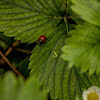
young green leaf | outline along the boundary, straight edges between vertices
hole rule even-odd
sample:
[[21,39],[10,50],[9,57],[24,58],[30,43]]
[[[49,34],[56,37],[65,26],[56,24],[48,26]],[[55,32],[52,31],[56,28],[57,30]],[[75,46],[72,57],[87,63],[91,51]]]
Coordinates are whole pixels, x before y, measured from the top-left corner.
[[66,44],[63,48],[64,55],[63,53],[62,58],[71,62],[69,62],[69,67],[72,67],[74,65],[77,67],[81,67],[81,71],[84,72],[86,72],[88,69],[89,71],[90,76],[92,74],[96,71],[98,74],[100,71],[100,60],[99,62],[100,56],[99,57],[100,53],[100,37],[99,39],[100,35],[100,29],[97,27],[93,25],[87,24],[87,23],[83,25],[78,25],[76,28],[76,30],[71,31],[71,35],[73,35],[68,39],[66,40]]
[[72,0],[72,2],[76,5],[74,5],[71,7],[73,11],[74,11],[80,15],[80,17],[86,21],[98,26],[100,26],[100,1],[94,0]]
[[7,74],[6,72],[6,76],[5,74],[3,81],[0,77],[0,100],[34,100],[32,99],[37,100],[46,100],[46,96],[47,92],[45,91],[40,91],[40,87],[38,82],[35,78],[31,77],[27,79],[25,83],[24,82],[22,79],[18,78],[16,78],[14,74],[12,72],[8,72]]

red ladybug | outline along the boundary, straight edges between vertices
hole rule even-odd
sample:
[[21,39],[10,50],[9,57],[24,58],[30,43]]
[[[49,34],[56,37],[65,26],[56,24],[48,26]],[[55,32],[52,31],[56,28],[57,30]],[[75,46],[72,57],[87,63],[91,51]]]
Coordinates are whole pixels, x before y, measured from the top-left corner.
[[38,42],[39,40],[39,44],[41,44],[45,43],[46,39],[46,36],[44,35],[42,35],[40,36]]

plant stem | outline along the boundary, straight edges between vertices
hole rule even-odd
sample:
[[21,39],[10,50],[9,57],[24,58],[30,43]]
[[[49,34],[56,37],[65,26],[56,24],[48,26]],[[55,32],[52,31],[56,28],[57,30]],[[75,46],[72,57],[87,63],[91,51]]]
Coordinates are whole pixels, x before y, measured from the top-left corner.
[[12,47],[14,50],[24,53],[29,54],[31,54],[31,52],[32,51],[23,49]]
[[68,27],[67,19],[65,15],[64,20],[66,24],[66,31],[68,36],[69,36]]

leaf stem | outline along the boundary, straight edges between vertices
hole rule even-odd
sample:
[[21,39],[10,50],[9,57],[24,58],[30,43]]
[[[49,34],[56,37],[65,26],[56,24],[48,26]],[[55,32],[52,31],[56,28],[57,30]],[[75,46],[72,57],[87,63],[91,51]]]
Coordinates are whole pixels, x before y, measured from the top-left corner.
[[56,16],[48,16],[50,17],[58,19],[64,19],[64,17]]
[[69,32],[68,31],[68,27],[67,18],[68,17],[64,16],[64,20],[66,24],[66,31],[68,36],[70,36]]
[[67,17],[68,19],[73,18],[80,18],[80,16],[69,16]]
[[71,4],[71,0],[67,0],[67,6],[68,10]]
[[5,54],[5,56],[8,56],[11,52],[13,48],[11,48],[17,46],[19,42],[19,40],[16,40],[13,44],[12,46],[13,47],[10,47]]
[[24,53],[29,54],[31,54],[31,52],[32,51],[23,49],[12,47],[14,50]]

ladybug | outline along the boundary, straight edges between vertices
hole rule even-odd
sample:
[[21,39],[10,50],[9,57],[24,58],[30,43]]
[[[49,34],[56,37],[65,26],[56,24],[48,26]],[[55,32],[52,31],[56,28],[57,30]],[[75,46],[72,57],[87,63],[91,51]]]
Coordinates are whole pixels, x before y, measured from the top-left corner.
[[39,40],[39,44],[41,44],[45,43],[46,39],[46,36],[44,35],[42,35],[40,36],[38,42]]

